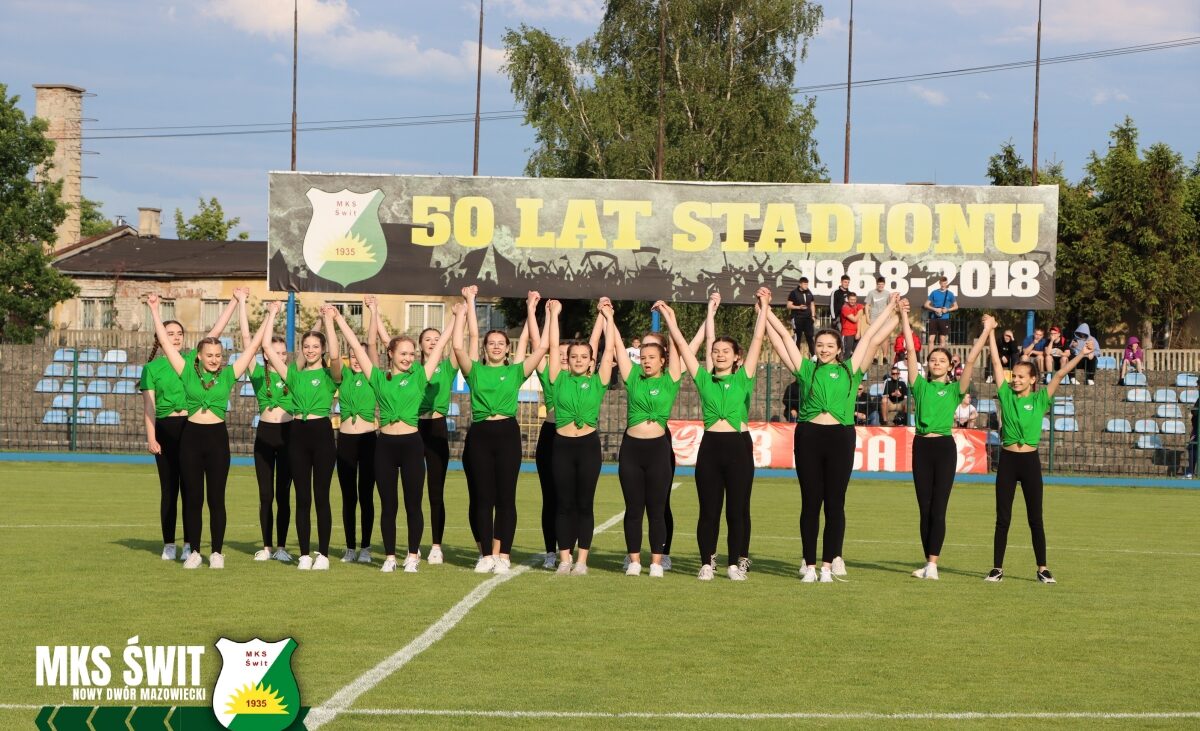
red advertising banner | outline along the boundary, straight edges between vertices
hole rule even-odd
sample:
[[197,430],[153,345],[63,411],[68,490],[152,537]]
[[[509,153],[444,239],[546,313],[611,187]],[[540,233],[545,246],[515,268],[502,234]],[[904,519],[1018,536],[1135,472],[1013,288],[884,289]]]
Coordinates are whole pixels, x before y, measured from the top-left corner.
[[[856,431],[856,444],[853,469],[857,471],[876,472],[910,472],[912,464],[912,442],[915,430],[911,427],[857,426]],[[755,467],[787,469],[795,467],[793,451],[794,424],[777,422],[750,422],[749,427],[753,442]],[[958,453],[957,473],[987,473],[986,430],[954,429],[953,433]],[[677,463],[681,465],[695,465],[699,447],[703,434],[703,423],[699,421],[673,420],[668,422]]]

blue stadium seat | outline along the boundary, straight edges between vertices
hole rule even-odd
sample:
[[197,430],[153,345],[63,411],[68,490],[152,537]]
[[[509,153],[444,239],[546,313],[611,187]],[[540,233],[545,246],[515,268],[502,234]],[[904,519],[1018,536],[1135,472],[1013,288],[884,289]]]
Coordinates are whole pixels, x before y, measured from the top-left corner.
[[458,403],[451,401],[448,408],[447,416],[456,416],[460,415],[460,408]]
[[82,362],[78,365],[76,373],[79,378],[90,378],[94,376],[94,369],[92,365]]
[[256,428],[259,426],[260,420],[260,415],[256,414],[253,419],[252,422],[252,428]]
[[1139,372],[1135,372],[1133,373],[1127,373],[1125,380],[1125,386],[1146,386],[1148,382],[1146,374]]
[[100,362],[103,358],[102,352],[96,348],[89,348],[79,352],[79,362]]
[[117,365],[105,363],[96,367],[95,374],[96,378],[114,378],[118,377],[119,369]]
[[58,380],[53,378],[43,378],[37,382],[34,391],[41,393],[56,393],[60,391],[60,384]]
[[79,397],[77,404],[77,408],[82,409],[103,409],[103,401],[101,397],[97,395],[84,395]]
[[446,421],[447,432],[456,432],[456,420],[449,418]]
[[1179,402],[1187,404],[1194,404],[1200,397],[1200,389],[1184,389],[1179,392]]
[[340,414],[340,397],[333,405],[331,412],[333,414]]
[[72,407],[74,400],[73,395],[69,393],[66,393],[56,396],[53,400],[51,405],[52,409],[68,409]]
[[107,411],[101,411],[96,418],[96,422],[98,425],[109,426],[118,426],[120,423],[120,414],[116,411],[109,410]]
[[1052,408],[1052,413],[1057,416],[1075,416],[1075,407],[1070,397],[1065,398],[1055,398],[1055,402]]
[[1046,432],[1050,431],[1051,427],[1051,420],[1047,417],[1043,417],[1042,424],[1042,432]]
[[1183,418],[1183,414],[1181,408],[1175,404],[1164,404],[1159,406],[1156,411],[1156,418],[1175,419]]
[[75,353],[74,349],[68,348],[60,348],[55,351],[53,358],[54,361],[61,362],[72,362],[74,359]]
[[870,385],[868,390],[869,396],[874,397],[882,397],[884,394],[884,387],[883,383],[874,383]]
[[1148,389],[1142,388],[1132,388],[1127,390],[1125,400],[1129,402],[1151,402],[1151,395]]
[[255,395],[254,389],[252,383],[246,382],[248,383],[244,383],[239,392],[241,396],[247,397]]
[[1096,366],[1098,370],[1117,370],[1117,359],[1113,356],[1098,356]]
[[139,393],[136,382],[131,380],[122,380],[116,382],[112,391],[115,394],[135,394]]
[[518,393],[518,403],[538,403],[539,399],[539,391],[521,389]]
[[1178,395],[1174,389],[1166,388],[1160,388],[1155,390],[1153,398],[1154,402],[1159,403],[1178,403]]
[[59,409],[51,409],[44,413],[42,424],[65,424],[69,423],[69,415],[67,411]]
[[121,369],[119,377],[137,380],[141,378],[143,367],[142,365],[126,365]]
[[1135,422],[1134,426],[1134,430],[1136,433],[1147,434],[1154,434],[1158,433],[1158,425],[1156,421],[1152,419],[1140,419]]
[[1075,418],[1067,418],[1058,418],[1054,420],[1054,430],[1058,432],[1079,432],[1079,426]]
[[1196,373],[1177,373],[1174,386],[1181,387],[1194,388],[1200,385],[1200,378]]
[[111,393],[111,384],[106,380],[92,380],[87,384],[86,393],[103,394]]
[[979,399],[976,407],[979,414],[989,414],[997,412],[997,405],[994,399],[983,399]]
[[228,336],[221,336],[218,338],[224,350],[234,350],[234,341],[232,337]]
[[1137,449],[1161,449],[1163,445],[1161,438],[1156,435],[1147,435],[1138,438],[1136,445]]
[[1110,419],[1107,423],[1105,429],[1106,432],[1115,433],[1131,433],[1133,430],[1129,420],[1125,419]]
[[122,364],[128,362],[128,352],[122,349],[114,349],[106,352],[103,359],[104,363],[117,364]]
[[65,363],[56,362],[54,363],[48,364],[44,370],[43,375],[47,377],[65,377],[70,375],[71,371],[71,366]]
[[1180,420],[1170,420],[1164,422],[1162,425],[1162,434],[1179,435],[1187,434],[1187,427],[1184,421]]
[[75,416],[77,425],[91,425],[95,423],[95,414],[91,411],[77,411]]

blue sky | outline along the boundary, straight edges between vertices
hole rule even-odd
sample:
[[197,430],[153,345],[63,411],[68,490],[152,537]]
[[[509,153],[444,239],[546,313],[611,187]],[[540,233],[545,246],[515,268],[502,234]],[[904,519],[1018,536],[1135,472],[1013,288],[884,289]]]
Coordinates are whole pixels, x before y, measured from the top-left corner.
[[[87,87],[85,136],[140,134],[111,128],[288,122],[290,114],[291,0],[102,0],[0,0],[0,79],[32,115],[35,83],[66,83]],[[301,0],[300,121],[473,113],[478,4],[465,0]],[[1033,70],[1025,69],[855,90],[854,96],[852,182],[983,183],[987,157],[1010,137],[1030,157]],[[1043,67],[1040,157],[1063,161],[1070,177],[1078,177],[1090,151],[1106,147],[1112,126],[1130,114],[1141,129],[1143,145],[1163,140],[1190,160],[1200,151],[1200,45],[1179,49]],[[289,136],[284,134],[86,141],[85,196],[102,201],[107,215],[123,214],[135,223],[138,205],[164,208],[164,235],[173,234],[172,209],[194,212],[197,197],[216,196],[255,238],[266,237],[266,172],[289,165]],[[855,80],[1032,59],[1037,0],[856,0]],[[471,173],[471,123],[301,133],[298,169],[318,171],[462,174]],[[1190,0],[1132,3],[1119,0],[1047,0],[1042,55],[1048,57],[1200,35],[1200,3]],[[515,109],[507,81],[498,70],[503,61],[501,34],[523,22],[575,42],[593,32],[604,4],[599,0],[486,0],[484,112]],[[845,80],[847,0],[825,3],[825,22],[797,76],[798,86]],[[520,176],[534,135],[518,118],[483,123],[481,174]],[[841,181],[845,94],[836,90],[817,95],[818,149],[834,180]]]

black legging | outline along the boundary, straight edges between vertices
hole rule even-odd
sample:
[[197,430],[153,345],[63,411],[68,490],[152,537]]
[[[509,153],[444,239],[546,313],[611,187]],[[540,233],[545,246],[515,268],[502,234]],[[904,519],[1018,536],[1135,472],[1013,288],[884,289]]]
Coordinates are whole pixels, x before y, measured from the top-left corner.
[[726,514],[728,565],[736,565],[739,558],[748,556],[750,536],[750,499],[755,469],[754,465],[752,439],[749,432],[719,432],[705,431],[698,452],[695,474],[699,506],[699,516],[697,524],[697,538],[702,564],[709,564],[716,552],[722,506],[724,501]]
[[213,424],[200,424],[188,422],[183,430],[180,458],[184,500],[187,507],[185,511],[184,539],[195,550],[199,551],[206,492],[210,518],[211,552],[221,554],[226,526],[225,493],[230,464],[230,452],[228,431],[224,422]]
[[[176,540],[177,506],[180,500],[182,485],[180,462],[180,442],[181,434],[187,421],[187,416],[183,415],[155,419],[155,438],[160,446],[160,453],[155,455],[155,459],[160,485],[160,517],[163,545],[174,544]],[[183,500],[184,525],[186,525],[188,514],[187,502]]]
[[336,449],[333,430],[329,418],[313,418],[308,420],[293,420],[291,428],[291,440],[289,446],[289,456],[293,480],[296,492],[296,524],[298,540],[301,555],[309,555],[311,547],[311,510],[315,498],[317,518],[318,552],[327,557],[332,527],[332,518],[330,502],[330,488],[336,460]]
[[938,436],[934,437],[914,436],[912,448],[912,471],[920,517],[920,536],[925,557],[940,555],[946,532],[946,513],[954,482],[958,454],[953,436]]
[[476,507],[476,489],[472,474],[470,455],[471,438],[469,428],[464,443],[461,458],[468,496],[468,522],[474,542],[482,546],[479,528],[477,524]]
[[808,349],[807,353],[810,358],[815,353],[814,346],[814,320],[811,318],[793,320],[795,335],[795,342],[798,349],[802,342],[806,344]]
[[546,553],[554,553],[557,546],[557,493],[555,485],[552,459],[554,451],[556,432],[556,423],[546,421],[541,424],[535,451],[535,460],[542,496],[541,526]]
[[619,451],[618,472],[625,503],[624,530],[628,554],[637,554],[641,552],[643,513],[649,516],[650,550],[652,554],[664,554],[666,530],[664,511],[667,499],[671,491],[672,459],[671,439],[669,433],[655,438],[638,438],[625,434]]
[[560,434],[555,437],[553,457],[554,482],[557,494],[557,543],[560,550],[573,550],[576,545],[582,550],[590,550],[595,525],[594,510],[594,499],[601,467],[601,447],[598,431],[575,437],[568,437]]
[[[264,548],[274,545],[281,547],[285,546],[291,514],[290,493],[291,474],[288,450],[292,422],[276,423],[259,421],[253,447],[254,463],[259,492],[259,518]],[[272,524],[274,520],[278,543],[272,543]],[[278,513],[273,516],[273,503],[278,505]]]
[[418,431],[422,438],[427,478],[432,544],[439,546],[442,542],[446,519],[444,492],[450,454],[446,417],[423,418],[418,421]]
[[670,555],[674,531],[674,521],[671,506],[671,495],[673,491],[671,488],[674,483],[676,468],[676,457],[673,448],[670,451],[670,458],[671,472],[670,477],[664,510],[665,536],[663,550],[664,554]]
[[[336,466],[342,500],[342,517],[347,549],[366,548],[370,545],[374,516],[376,431],[357,434],[337,433]],[[356,547],[356,519],[361,512],[361,543]]]
[[469,483],[473,484],[475,525],[484,554],[492,552],[493,539],[500,542],[499,554],[510,554],[515,533],[517,517],[515,498],[522,453],[520,428],[514,418],[473,422],[468,432],[465,456],[470,472]]
[[822,555],[822,562],[827,563],[841,555],[845,531],[845,498],[852,470],[856,436],[855,427],[838,424],[830,425],[801,422],[796,426],[794,438],[794,455],[802,502],[800,525],[804,559],[808,565],[815,565],[817,538],[820,531],[820,517],[823,504],[825,516]]
[[1001,449],[996,478],[996,519],[994,539],[994,567],[1002,569],[1017,482],[1021,484],[1037,566],[1046,566],[1046,542],[1042,512],[1043,485],[1039,452],[1017,452]]
[[416,554],[419,550],[424,528],[424,517],[422,507],[422,498],[425,476],[424,445],[420,433],[397,435],[380,433],[375,453],[375,470],[380,494],[381,516],[381,531],[386,555],[394,555],[396,551],[396,522],[398,510],[397,479],[402,485],[407,524],[407,549],[409,554]]

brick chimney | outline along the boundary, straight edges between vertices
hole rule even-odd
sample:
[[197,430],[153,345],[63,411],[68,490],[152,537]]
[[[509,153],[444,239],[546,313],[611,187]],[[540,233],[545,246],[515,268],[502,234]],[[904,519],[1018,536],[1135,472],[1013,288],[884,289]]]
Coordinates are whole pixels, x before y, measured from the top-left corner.
[[158,238],[160,233],[161,209],[148,207],[138,207],[139,216],[137,229],[139,237],[150,238]]
[[52,159],[53,168],[49,172],[49,180],[62,182],[62,201],[67,207],[67,216],[56,230],[56,241],[46,243],[53,252],[80,241],[81,227],[81,143],[82,97],[86,90],[80,87],[63,84],[34,84],[36,97],[35,116],[48,122],[47,137],[55,142],[55,150]]

